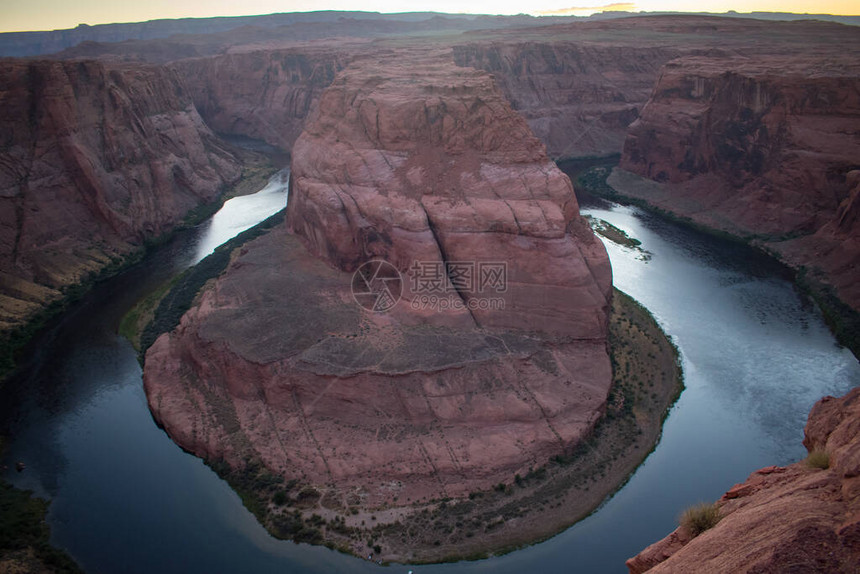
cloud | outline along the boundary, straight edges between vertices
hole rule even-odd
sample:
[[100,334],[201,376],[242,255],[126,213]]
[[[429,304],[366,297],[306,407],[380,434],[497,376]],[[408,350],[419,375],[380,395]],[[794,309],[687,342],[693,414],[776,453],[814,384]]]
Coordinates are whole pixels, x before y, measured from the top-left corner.
[[586,13],[593,13],[605,11],[636,11],[636,4],[631,2],[617,2],[603,5],[591,6],[578,6],[558,9],[537,11],[537,14],[544,16],[572,15]]

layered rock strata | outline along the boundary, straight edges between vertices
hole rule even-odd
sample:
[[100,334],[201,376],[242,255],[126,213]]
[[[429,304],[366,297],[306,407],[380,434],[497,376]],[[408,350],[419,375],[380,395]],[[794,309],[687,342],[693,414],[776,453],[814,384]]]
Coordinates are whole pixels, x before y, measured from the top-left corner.
[[649,102],[627,136],[620,168],[663,184],[645,188],[619,173],[611,183],[624,193],[632,193],[672,212],[691,217],[700,223],[753,239],[774,251],[796,267],[806,266],[823,271],[823,279],[834,286],[840,298],[860,310],[860,288],[856,279],[860,246],[855,213],[860,173],[860,68],[856,63],[860,45],[856,41],[840,48],[840,54],[831,49],[801,57],[772,57],[755,60],[732,58],[682,58],[666,65]]
[[333,80],[337,72],[351,59],[350,52],[362,48],[340,44],[331,47],[311,45],[293,49],[244,49],[213,57],[181,60],[170,65],[183,79],[197,108],[210,127],[217,132],[242,135],[263,140],[288,152],[301,132],[311,109],[321,93]]
[[[611,376],[606,344],[607,304],[612,281],[606,252],[581,219],[569,180],[549,161],[541,144],[512,110],[487,74],[455,66],[444,54],[358,60],[337,76],[294,148],[291,194],[286,225],[244,247],[224,274],[206,290],[175,331],[161,336],[146,354],[146,392],[155,417],[181,446],[207,459],[223,459],[235,467],[257,459],[277,474],[313,485],[341,504],[373,508],[465,494],[503,481],[576,444],[591,429],[604,408]],[[362,310],[350,292],[354,271],[367,261],[385,259],[402,273],[402,300],[385,314]],[[470,290],[444,264],[451,263],[506,263],[506,286],[491,293],[502,303],[495,310],[468,303],[492,294]],[[443,270],[434,295],[449,302],[443,307],[430,305],[419,285],[423,268]]]
[[128,67],[88,61],[68,62],[0,60],[0,122],[4,127],[0,141],[0,327],[16,326],[47,302],[60,296],[60,290],[177,224],[190,209],[214,199],[226,184],[235,181],[242,171],[237,159],[218,142],[199,116],[177,73],[158,67],[140,66]]

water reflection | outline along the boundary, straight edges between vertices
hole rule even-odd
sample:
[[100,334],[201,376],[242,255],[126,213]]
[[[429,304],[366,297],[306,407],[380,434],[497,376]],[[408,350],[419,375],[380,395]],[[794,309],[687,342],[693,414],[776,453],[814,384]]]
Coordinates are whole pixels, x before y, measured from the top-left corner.
[[508,573],[626,572],[623,560],[670,531],[682,506],[701,500],[712,500],[760,466],[788,463],[803,456],[802,429],[810,406],[824,394],[841,394],[860,383],[860,368],[851,353],[837,346],[818,313],[787,281],[784,269],[748,249],[689,231],[631,208],[606,204],[586,210],[637,238],[653,257],[642,261],[638,252],[607,242],[617,286],[648,306],[678,345],[684,360],[687,388],[666,423],[661,443],[626,486],[594,515],[549,541],[505,556],[472,563],[384,569],[326,549],[273,540],[243,507],[239,498],[198,459],[183,452],[151,421],[133,348],[115,333],[120,316],[140,297],[223,240],[281,208],[285,192],[283,175],[259,195],[230,200],[208,226],[180,235],[131,271],[100,286],[39,340],[31,363],[4,393],[0,414],[13,440],[5,464],[22,459],[29,465],[25,473],[3,472],[15,484],[53,495],[50,517],[55,540],[92,572],[323,572]]
[[214,251],[215,248],[245,230],[283,209],[287,200],[289,177],[289,169],[283,169],[273,176],[265,187],[256,193],[244,196],[235,197],[225,202],[223,206],[209,221],[203,224],[199,240],[196,246],[193,264],[198,262]]

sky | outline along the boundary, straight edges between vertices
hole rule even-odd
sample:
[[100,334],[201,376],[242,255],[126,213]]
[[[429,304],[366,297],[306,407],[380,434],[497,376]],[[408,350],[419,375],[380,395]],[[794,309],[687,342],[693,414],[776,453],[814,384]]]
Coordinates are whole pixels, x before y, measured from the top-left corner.
[[115,22],[135,22],[161,18],[225,16],[264,14],[280,12],[323,10],[354,10],[388,12],[425,11],[462,13],[509,14],[528,13],[534,15],[562,14],[585,15],[605,10],[652,11],[690,11],[723,12],[734,10],[739,12],[762,11],[860,15],[860,0],[618,0],[612,3],[599,0],[530,0],[525,2],[512,0],[414,0],[410,2],[399,0],[329,0],[322,2],[303,0],[150,0],[132,3],[116,0],[0,0],[0,31],[46,30],[72,28],[83,22],[90,25]]

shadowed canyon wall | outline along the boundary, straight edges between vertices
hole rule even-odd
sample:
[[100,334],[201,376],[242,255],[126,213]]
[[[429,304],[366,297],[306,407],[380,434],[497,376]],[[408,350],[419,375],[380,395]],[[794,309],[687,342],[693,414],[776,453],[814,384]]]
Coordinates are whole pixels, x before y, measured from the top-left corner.
[[198,110],[211,128],[217,132],[242,135],[263,140],[288,152],[301,131],[313,104],[317,101],[322,90],[331,84],[336,74],[350,57],[347,52],[334,49],[297,49],[287,50],[256,50],[206,58],[183,60],[170,65],[183,79]]
[[538,42],[525,43],[501,42],[467,44],[453,47],[455,60],[459,65],[478,68],[492,73],[513,107],[525,117],[535,134],[546,144],[549,154],[555,158],[602,156],[618,153],[621,149],[629,124],[638,117],[639,110],[648,99],[657,73],[663,63],[677,55],[679,50],[674,47],[593,46],[566,42]]
[[805,266],[823,272],[822,279],[834,286],[841,299],[860,310],[860,286],[855,278],[860,258],[860,230],[857,226],[856,199],[860,186],[860,68],[855,64],[860,48],[857,42],[840,47],[840,53],[809,54],[804,58],[774,56],[757,61],[735,58],[682,58],[667,64],[641,117],[629,129],[620,168],[664,184],[659,192],[638,194],[657,205],[716,228],[749,237],[773,250],[795,267]]
[[160,67],[142,66],[124,67],[95,62],[67,62],[2,60],[0,67],[0,166],[0,327],[13,326],[49,301],[59,297],[61,290],[175,225],[192,208],[214,199],[226,184],[235,181],[241,173],[239,163],[202,122],[177,73]]

